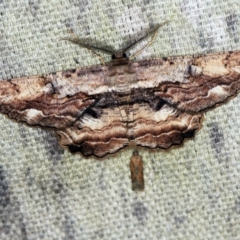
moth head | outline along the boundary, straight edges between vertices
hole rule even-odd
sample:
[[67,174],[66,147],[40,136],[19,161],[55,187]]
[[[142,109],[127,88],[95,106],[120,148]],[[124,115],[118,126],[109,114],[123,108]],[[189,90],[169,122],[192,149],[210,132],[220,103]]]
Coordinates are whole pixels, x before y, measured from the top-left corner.
[[117,51],[119,52],[115,52],[112,56],[112,60],[119,59],[127,59],[127,56],[125,52]]
[[126,54],[125,52],[117,51],[119,52],[115,52],[112,56],[112,58],[111,65],[114,66],[120,65],[124,65],[128,64],[129,60],[129,59]]

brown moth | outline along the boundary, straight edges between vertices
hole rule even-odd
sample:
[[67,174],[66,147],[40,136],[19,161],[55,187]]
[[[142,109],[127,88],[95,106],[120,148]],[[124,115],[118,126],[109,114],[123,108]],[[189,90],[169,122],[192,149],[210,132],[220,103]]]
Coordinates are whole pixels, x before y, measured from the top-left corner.
[[[125,53],[131,46],[123,51],[116,52],[111,62],[105,65],[102,58],[96,51],[112,52],[83,44],[77,38],[71,38],[70,41],[88,49],[102,60],[102,65],[83,68],[37,76],[6,80],[0,82],[0,112],[18,121],[33,125],[54,129],[59,137],[59,141],[62,146],[67,147],[72,152],[79,152],[86,156],[102,157],[116,152],[130,145],[144,147],[152,149],[157,148],[167,149],[173,145],[181,144],[185,138],[192,137],[195,131],[200,127],[203,111],[212,107],[237,93],[240,88],[240,52],[229,52],[217,54],[209,54],[198,57],[173,57],[133,62],[132,58],[139,54],[141,50],[131,57],[127,57]],[[145,47],[149,46],[157,35],[157,29],[152,34],[152,40]]]

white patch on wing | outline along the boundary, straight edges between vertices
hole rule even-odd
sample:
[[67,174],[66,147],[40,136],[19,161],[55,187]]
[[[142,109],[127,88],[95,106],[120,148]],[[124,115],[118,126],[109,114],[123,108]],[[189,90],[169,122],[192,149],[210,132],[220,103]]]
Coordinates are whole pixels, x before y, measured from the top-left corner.
[[28,121],[33,119],[39,116],[39,115],[42,116],[43,116],[43,115],[42,111],[41,111],[34,109],[29,109],[28,111],[27,109],[26,117]]
[[203,74],[206,75],[215,77],[219,76],[223,76],[229,74],[229,70],[225,67],[222,61],[219,61],[222,59],[212,59],[208,61],[206,65],[203,69]]
[[236,66],[232,68],[234,71],[240,73],[240,66]]
[[223,96],[228,95],[227,90],[226,92],[222,86],[217,86],[215,87],[210,90],[209,89],[209,94],[215,94],[219,96]]
[[193,77],[200,75],[202,72],[202,68],[198,66],[193,65],[189,66],[191,67],[191,76],[195,76]]
[[46,84],[42,89],[42,92],[47,93],[45,94],[50,93],[52,92],[52,87],[51,83]]

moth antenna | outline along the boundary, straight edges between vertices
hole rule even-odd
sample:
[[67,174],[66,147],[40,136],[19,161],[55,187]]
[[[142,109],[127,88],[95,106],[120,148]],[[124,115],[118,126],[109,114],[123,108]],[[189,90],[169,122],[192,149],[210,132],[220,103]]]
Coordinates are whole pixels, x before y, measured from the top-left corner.
[[70,33],[71,37],[67,38],[68,37],[59,39],[62,40],[69,41],[77,45],[87,49],[90,52],[94,55],[98,57],[100,60],[102,64],[102,65],[106,65],[104,60],[102,56],[94,51],[96,50],[106,53],[110,55],[114,54],[110,51],[109,50],[100,48],[83,43],[81,41],[76,34],[74,34],[71,30],[67,31]]
[[157,36],[158,32],[159,29],[164,25],[169,22],[171,21],[167,20],[162,23],[155,29],[151,32],[146,35],[138,40],[138,41],[133,44],[125,49],[124,52],[130,49],[140,42],[141,41],[148,37],[149,35],[153,35],[151,39],[147,44],[134,54],[128,58],[131,59],[132,59],[138,55],[146,48],[152,44],[155,40]]

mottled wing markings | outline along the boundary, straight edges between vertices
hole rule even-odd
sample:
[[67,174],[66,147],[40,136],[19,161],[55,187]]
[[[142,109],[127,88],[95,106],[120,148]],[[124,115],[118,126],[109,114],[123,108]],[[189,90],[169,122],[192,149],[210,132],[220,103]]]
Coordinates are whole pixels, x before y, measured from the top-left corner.
[[43,76],[15,79],[0,82],[0,111],[12,118],[30,125],[36,125],[54,129],[59,137],[61,145],[67,147],[73,152],[79,152],[86,156],[102,157],[110,153],[114,153],[130,145],[151,148],[161,148],[166,149],[174,145],[183,143],[184,138],[192,137],[195,131],[200,128],[203,111],[225,100],[236,93],[240,88],[240,52],[232,52],[220,54],[210,54],[198,57],[181,57],[157,59],[134,62],[130,61],[125,55],[118,54],[108,65],[84,68],[49,74]]

